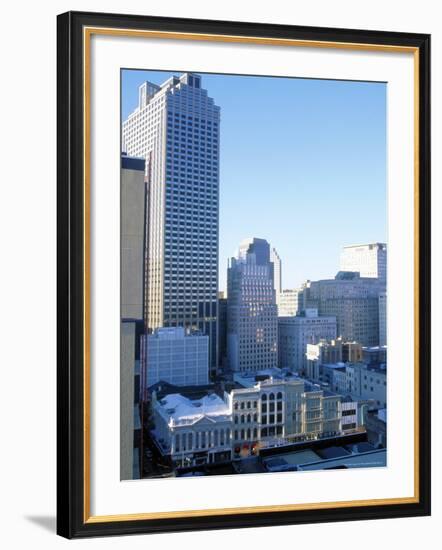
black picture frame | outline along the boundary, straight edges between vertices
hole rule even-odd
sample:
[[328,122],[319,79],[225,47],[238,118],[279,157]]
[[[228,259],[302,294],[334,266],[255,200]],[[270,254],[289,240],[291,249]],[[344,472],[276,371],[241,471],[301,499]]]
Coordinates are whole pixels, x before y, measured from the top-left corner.
[[[58,183],[57,218],[57,300],[58,304],[57,353],[58,370],[57,375],[57,531],[60,536],[70,538],[210,529],[217,529],[419,516],[430,515],[430,208],[430,36],[426,34],[403,33],[203,20],[76,12],[69,12],[58,16],[57,63],[57,179]],[[86,515],[85,466],[85,400],[88,396],[84,372],[85,327],[84,322],[84,236],[85,220],[83,179],[84,175],[84,65],[84,27],[100,27],[255,37],[264,37],[308,41],[321,41],[333,43],[414,47],[419,60],[418,88],[419,92],[418,114],[419,118],[418,167],[419,192],[418,205],[418,269],[420,285],[418,290],[419,318],[418,332],[419,390],[417,401],[419,424],[418,498],[415,502],[307,510],[254,512],[238,514],[224,514],[199,517],[183,517],[91,522]]]

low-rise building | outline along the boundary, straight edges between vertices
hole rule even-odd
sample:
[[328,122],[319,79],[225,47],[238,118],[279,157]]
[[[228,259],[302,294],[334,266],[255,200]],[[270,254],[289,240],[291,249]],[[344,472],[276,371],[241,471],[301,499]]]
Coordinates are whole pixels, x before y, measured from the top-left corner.
[[370,403],[370,408],[381,409],[386,407],[386,397],[387,373],[385,364],[375,364],[369,365],[362,363],[338,363],[336,364],[328,364],[319,366],[320,374],[320,382],[326,385],[331,391],[339,393],[343,395],[350,395],[354,399],[360,401],[366,401]]
[[241,386],[224,393],[223,398],[214,393],[200,399],[192,400],[179,394],[168,395],[158,401],[154,392],[152,398],[152,412],[154,427],[152,434],[163,454],[170,456],[173,464],[178,467],[225,461],[246,456],[258,454],[260,448],[283,446],[291,443],[335,437],[355,431],[361,426],[358,404],[345,399],[340,395],[322,389],[292,375],[287,375],[278,369],[272,369],[272,373],[241,375]]
[[370,443],[376,448],[387,448],[387,428],[386,409],[381,409],[375,412],[371,412],[367,415],[366,422],[367,438]]
[[174,465],[181,467],[209,463],[227,461],[231,459],[232,445],[231,429],[232,425],[232,416],[231,407],[224,400],[214,393],[197,400],[191,400],[180,394],[171,394],[158,401],[154,392],[152,396],[152,408],[154,427],[152,434],[162,454],[170,456]]
[[361,362],[362,362],[368,365],[377,364],[382,364],[387,363],[387,346],[375,346],[371,347],[362,347],[362,358]]
[[367,400],[371,402],[374,409],[385,409],[387,405],[387,394],[386,390],[387,382],[387,369],[386,364],[374,364],[368,365],[364,363],[346,364],[348,380],[348,393],[358,400]]

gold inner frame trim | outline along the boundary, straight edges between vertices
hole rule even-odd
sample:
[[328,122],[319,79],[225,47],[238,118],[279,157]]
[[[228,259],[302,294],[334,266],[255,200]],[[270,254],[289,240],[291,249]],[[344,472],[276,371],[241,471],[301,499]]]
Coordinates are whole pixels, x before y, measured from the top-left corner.
[[[419,118],[419,51],[418,47],[376,44],[287,39],[264,37],[249,37],[229,35],[126,29],[119,29],[103,27],[83,27],[83,37],[84,147],[84,236],[84,360],[84,401],[83,408],[84,430],[84,523],[94,523],[217,516],[308,510],[318,510],[364,506],[375,506],[400,504],[405,505],[419,502],[419,310]],[[412,53],[414,64],[414,343],[414,495],[410,497],[276,505],[141,513],[95,516],[91,515],[90,506],[91,492],[90,485],[90,436],[90,367],[90,213],[90,128],[91,36],[97,35],[129,37],[239,43],[293,47],[322,48],[397,53]]]

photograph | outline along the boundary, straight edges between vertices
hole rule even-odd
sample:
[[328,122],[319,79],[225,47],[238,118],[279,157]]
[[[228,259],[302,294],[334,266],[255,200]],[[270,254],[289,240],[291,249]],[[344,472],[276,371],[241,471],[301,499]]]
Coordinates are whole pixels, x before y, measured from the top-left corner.
[[[194,72],[185,70],[160,71],[137,67],[120,69],[121,148],[120,193],[120,480],[298,472],[387,467],[387,272],[388,227],[387,210],[387,82]],[[199,487],[191,480],[190,491]]]

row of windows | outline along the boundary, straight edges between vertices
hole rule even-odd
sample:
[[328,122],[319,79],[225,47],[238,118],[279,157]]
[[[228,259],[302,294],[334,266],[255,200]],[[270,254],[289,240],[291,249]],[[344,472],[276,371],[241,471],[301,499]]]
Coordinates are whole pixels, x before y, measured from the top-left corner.
[[234,423],[236,424],[240,423],[243,424],[247,422],[247,423],[251,423],[252,421],[256,423],[258,420],[258,416],[256,412],[255,414],[251,415],[252,414],[237,416],[239,415],[234,415]]
[[242,410],[246,409],[245,408],[249,409],[258,407],[257,406],[257,402],[256,400],[254,401],[246,401],[248,402],[242,401],[240,402],[236,401],[234,405],[234,409],[237,410],[240,408]]
[[196,124],[201,124],[201,126],[207,124],[208,126],[212,126],[217,127],[219,122],[204,119],[190,115],[186,115],[182,113],[181,114],[177,113],[168,112],[167,116],[168,120],[169,121],[174,119],[179,121],[180,117],[183,122],[186,118],[188,121],[192,121]]
[[175,132],[173,133],[169,132],[167,137],[170,142],[172,146],[178,142],[182,142],[196,144],[207,144],[208,147],[213,147],[215,150],[219,143],[219,139],[213,139],[210,137],[204,136],[194,133],[188,133],[180,132],[182,133]]
[[262,428],[261,431],[261,437],[273,436],[278,435],[282,435],[283,431],[283,430],[282,426],[271,426],[273,427],[266,428]]
[[170,136],[174,135],[175,137],[181,135],[181,136],[186,135],[186,131],[188,136],[194,135],[209,136],[214,138],[214,139],[218,137],[218,131],[214,129],[213,131],[208,129],[207,132],[203,128],[193,127],[191,123],[181,125],[176,123],[172,125],[172,123],[168,123],[167,128],[168,132]]
[[283,419],[282,418],[282,413],[279,413],[275,415],[276,414],[263,415],[261,418],[261,422],[263,425],[270,424],[274,424],[276,418],[276,423],[282,423]]
[[[205,197],[195,198],[191,198],[196,196],[192,193],[190,197],[185,197],[181,196],[180,197],[178,193],[173,196],[169,194],[166,200],[166,213],[171,213],[172,209],[173,209],[175,213],[179,213],[179,208],[181,205],[181,212],[186,213],[188,210],[188,206],[191,206],[191,202],[195,205],[201,205],[209,207],[211,206],[216,208],[218,205],[218,200],[216,194],[214,198],[208,192]],[[202,210],[198,208],[195,211],[199,213]]]
[[251,440],[253,436],[253,440],[258,438],[258,432],[257,428],[252,429],[250,427],[249,429],[235,430],[234,433],[234,440],[237,441]]

